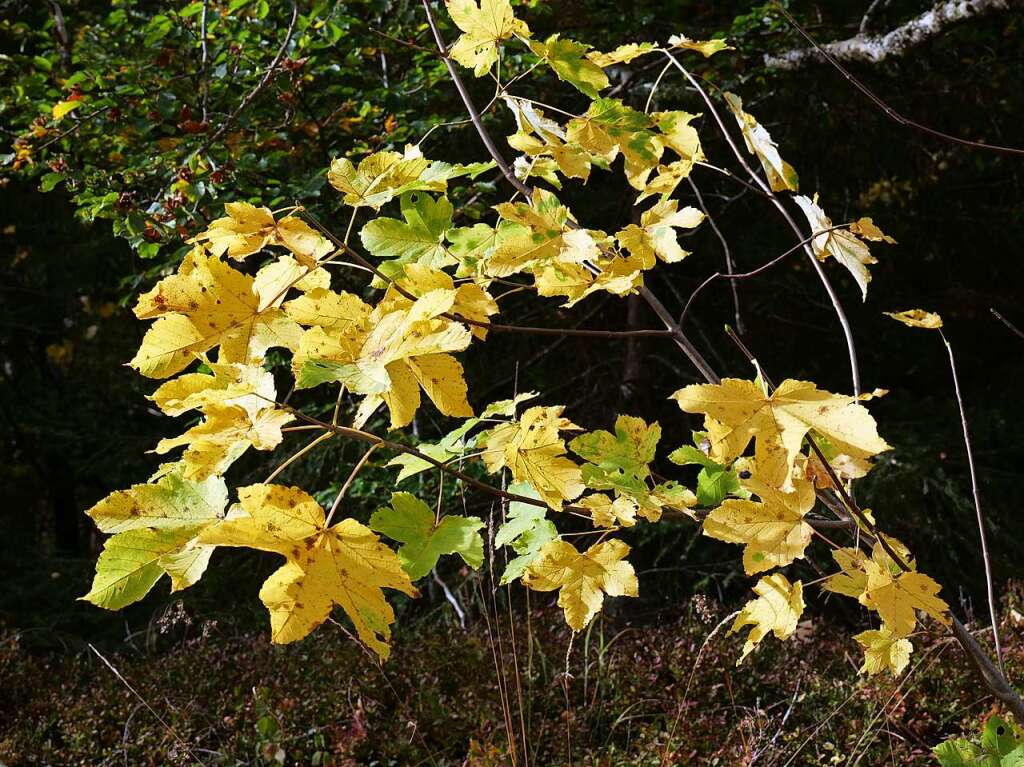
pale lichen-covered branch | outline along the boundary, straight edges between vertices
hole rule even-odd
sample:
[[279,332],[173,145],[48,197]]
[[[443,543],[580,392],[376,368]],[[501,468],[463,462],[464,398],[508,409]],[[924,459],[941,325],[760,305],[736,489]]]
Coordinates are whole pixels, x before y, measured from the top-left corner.
[[845,63],[855,62],[877,64],[891,57],[901,56],[911,49],[941,34],[952,24],[994,12],[1007,10],[1013,4],[1021,0],[947,0],[892,30],[882,34],[866,34],[862,32],[850,38],[829,43],[820,46],[796,49],[776,55],[765,54],[765,65],[771,68],[789,70],[798,69],[808,64],[825,62],[827,54],[836,60]]

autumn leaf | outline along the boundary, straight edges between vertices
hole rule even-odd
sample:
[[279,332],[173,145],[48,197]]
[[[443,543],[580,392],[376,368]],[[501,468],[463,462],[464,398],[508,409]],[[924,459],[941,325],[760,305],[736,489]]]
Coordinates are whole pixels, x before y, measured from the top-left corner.
[[[570,442],[569,448],[589,462],[582,466],[582,478],[588,487],[601,490],[612,489],[620,496],[627,496],[633,500],[632,514],[635,515],[637,506],[641,507],[640,513],[651,521],[656,521],[660,516],[661,501],[652,497],[648,482],[650,476],[649,463],[654,460],[656,448],[661,436],[661,428],[658,423],[648,424],[642,419],[621,414],[616,421],[614,434],[600,430],[581,435]],[[613,513],[610,508],[602,512],[601,518],[607,520],[606,512],[616,517],[628,517],[627,505],[620,504]],[[590,504],[602,502],[595,500]]]
[[254,278],[236,270],[198,245],[184,259],[177,273],[160,281],[151,291],[140,296],[134,310],[139,319],[158,319],[145,335],[138,353],[129,364],[145,376],[153,378],[165,378],[183,370],[201,354],[220,346],[220,362],[248,362],[261,359],[269,348],[276,346],[296,349],[302,330],[277,306],[260,307],[261,298],[256,292]]
[[80,107],[84,102],[78,98],[73,100],[63,100],[55,103],[50,111],[53,119],[58,122],[70,113]]
[[557,540],[545,544],[538,557],[527,568],[523,576],[523,584],[535,591],[559,591],[558,605],[563,609],[567,624],[575,631],[582,631],[600,610],[605,596],[638,596],[638,584],[632,565],[623,559],[631,550],[624,542],[617,540],[605,541],[594,545],[582,553],[567,541]]
[[393,551],[382,543],[372,531],[353,519],[345,519],[327,528],[323,509],[310,495],[297,487],[257,484],[238,489],[239,503],[231,509],[226,518],[202,531],[200,542],[213,545],[245,547],[278,553],[286,558],[286,563],[267,578],[260,592],[261,599],[270,612],[272,641],[281,644],[302,639],[327,618],[335,605],[340,606],[351,620],[359,638],[383,660],[389,656],[390,627],[395,614],[383,595],[383,588],[394,589],[413,597],[418,594]]
[[372,308],[357,296],[347,292],[335,292],[325,288],[316,288],[299,297],[285,303],[283,307],[288,317],[301,325],[329,330],[341,335],[357,334],[367,328]]
[[374,255],[388,260],[379,267],[386,276],[394,277],[402,273],[402,266],[411,263],[432,267],[441,267],[459,262],[447,252],[444,242],[446,234],[452,226],[453,207],[446,198],[432,199],[428,194],[408,193],[401,197],[402,221],[393,218],[379,217],[367,223],[359,234],[364,247]]
[[678,391],[672,395],[684,412],[705,414],[711,458],[721,464],[729,464],[744,452],[751,439],[755,439],[755,459],[761,480],[785,490],[792,489],[791,473],[805,436],[812,430],[826,437],[838,451],[857,458],[868,458],[891,447],[878,436],[875,422],[867,410],[852,397],[834,394],[818,389],[814,383],[787,379],[769,396],[754,382],[738,379],[723,379],[721,383],[692,385]]
[[896,240],[882,232],[880,228],[876,225],[870,217],[862,217],[848,226],[848,230],[859,237],[872,241],[886,242],[888,244],[896,244]]
[[779,640],[787,640],[796,630],[798,621],[805,607],[802,595],[802,584],[799,580],[792,584],[780,572],[761,578],[753,588],[758,598],[748,601],[740,612],[728,633],[734,633],[746,626],[753,626],[748,634],[740,657],[737,661],[737,667],[766,635],[773,633]]
[[412,580],[419,580],[433,569],[442,555],[458,554],[469,567],[477,570],[483,562],[483,540],[478,530],[484,525],[480,518],[451,515],[446,515],[438,521],[429,507],[422,501],[409,493],[397,492],[392,494],[392,507],[378,509],[371,517],[369,523],[370,529],[402,543],[397,554],[403,568]]
[[772,191],[798,191],[798,177],[796,172],[779,154],[777,146],[766,129],[751,115],[744,111],[740,97],[727,92],[724,96],[739,125],[748,151],[757,157],[761,163],[769,182]]
[[597,493],[586,496],[577,501],[575,505],[589,510],[591,514],[593,523],[597,527],[611,528],[624,527],[632,527],[636,525],[637,502],[626,496],[620,496],[614,499],[604,494]]
[[91,589],[82,599],[107,609],[119,609],[143,598],[165,573],[171,577],[173,592],[197,583],[205,570],[213,547],[197,542],[199,532],[222,517],[228,497],[227,487],[221,478],[215,476],[197,483],[186,479],[177,465],[151,483],[135,485],[128,490],[113,492],[86,512],[102,532],[113,534],[106,542],[96,564],[96,572]]
[[211,373],[194,373],[184,374],[161,385],[149,398],[167,415],[176,416],[211,404],[238,405],[249,411],[256,412],[266,407],[274,401],[276,394],[273,374],[259,365],[232,363],[205,362]]
[[[448,353],[468,348],[472,335],[463,324],[440,317],[453,308],[456,291],[440,289],[426,293],[406,308],[389,311],[386,304],[374,310],[367,320],[367,329],[359,334],[338,334],[329,328],[313,328],[303,337],[301,347],[292,362],[297,369],[297,387],[305,388],[329,381],[341,381],[355,394],[368,395],[361,412],[365,417],[382,401],[390,409],[392,429],[409,424],[419,406],[421,387],[442,413],[459,417],[472,417],[473,412],[466,399],[466,387],[461,364]],[[364,419],[357,417],[357,426]]]
[[823,583],[825,589],[858,599],[862,605],[877,612],[885,625],[897,636],[908,636],[917,625],[916,611],[921,610],[945,625],[949,623],[949,608],[947,603],[938,596],[941,587],[928,576],[916,571],[914,561],[905,547],[894,539],[886,537],[886,541],[910,570],[906,571],[896,563],[881,542],[875,541],[870,558],[858,549],[842,548],[833,551],[833,558],[841,570]]
[[[588,180],[593,162],[605,164],[603,159],[594,157],[578,144],[566,141],[566,130],[556,122],[545,117],[543,111],[526,101],[507,96],[505,100],[516,117],[518,132],[508,138],[509,145],[524,154],[523,162],[531,174],[544,176],[544,166],[539,164],[546,159],[553,161],[561,173],[568,178],[578,178],[585,182]],[[559,180],[555,176],[552,183],[560,187]]]
[[528,38],[531,32],[525,23],[515,18],[509,0],[479,0],[479,4],[474,0],[446,0],[446,5],[451,18],[463,33],[449,49],[449,55],[463,66],[474,70],[475,76],[480,77],[488,73],[498,58],[498,43],[515,35]]
[[262,408],[245,407],[234,404],[209,403],[201,408],[205,419],[178,437],[160,440],[153,452],[162,455],[184,445],[186,448],[182,455],[183,471],[185,477],[196,481],[224,474],[235,461],[250,448],[269,451],[277,447],[283,439],[282,428],[295,419],[291,411],[281,410],[261,400]]
[[635,59],[658,50],[657,45],[650,42],[630,43],[621,45],[612,51],[605,53],[597,51],[591,51],[586,54],[588,59],[601,68],[606,68],[615,64],[630,62]]
[[862,291],[862,297],[866,299],[867,287],[872,277],[866,266],[878,263],[863,242],[848,231],[840,228],[825,232],[832,227],[832,221],[817,204],[817,195],[813,200],[798,194],[793,200],[801,207],[813,232],[824,232],[815,236],[811,241],[812,249],[819,260],[826,260],[830,255],[849,271]]
[[587,53],[589,46],[570,40],[560,39],[560,34],[553,34],[543,42],[530,40],[528,44],[532,52],[546,62],[561,80],[567,82],[592,99],[598,97],[598,92],[609,86],[609,81],[601,66],[588,58]]
[[663,144],[655,139],[655,134],[650,130],[654,125],[654,118],[627,106],[617,99],[600,98],[593,101],[585,114],[569,121],[566,130],[567,140],[580,146],[587,151],[609,163],[621,152],[624,158],[627,181],[634,189],[643,190],[649,174],[657,165],[663,151]]
[[943,624],[949,624],[949,608],[947,603],[937,596],[941,587],[927,575],[913,571],[894,575],[888,567],[874,559],[863,562],[867,578],[865,588],[859,599],[864,606],[877,612],[884,623],[888,625],[896,635],[905,636],[913,631],[917,623],[916,610],[922,610]]
[[[493,297],[481,286],[473,282],[463,281],[457,287],[451,276],[440,269],[416,263],[405,264],[389,287],[379,307],[388,311],[409,309],[414,302],[400,292],[399,287],[408,294],[418,298],[437,290],[454,292],[454,296],[449,313],[476,323],[489,322],[489,318],[499,312],[499,307]],[[469,329],[475,338],[486,339],[488,327],[470,323]]]
[[208,228],[189,242],[208,241],[212,253],[217,256],[227,255],[233,259],[240,260],[261,250],[269,245],[281,245],[287,247],[302,265],[311,268],[322,258],[332,252],[334,248],[332,243],[299,218],[291,215],[276,222],[271,211],[265,207],[257,207],[247,202],[230,202],[225,204],[225,210],[229,215],[212,221]]
[[891,671],[894,677],[898,677],[905,669],[909,663],[913,647],[909,640],[896,634],[884,626],[880,629],[861,632],[853,637],[864,649],[865,657],[861,672],[870,675],[875,675],[887,669]]
[[677,200],[663,200],[641,214],[640,224],[630,224],[615,235],[621,246],[639,259],[643,269],[651,269],[656,265],[658,257],[667,263],[676,263],[690,254],[681,248],[678,242],[677,228],[694,229],[704,220],[704,214],[691,206],[677,211]]
[[343,193],[345,204],[355,207],[367,206],[377,210],[388,202],[406,192],[415,191],[445,192],[449,180],[462,176],[473,177],[493,167],[493,163],[478,163],[467,165],[455,165],[425,159],[417,145],[408,145],[403,153],[392,151],[377,152],[361,160],[357,166],[347,158],[339,158],[332,161],[328,175],[328,182],[337,190]]
[[706,59],[714,54],[723,50],[734,50],[733,46],[728,45],[726,40],[717,38],[704,41],[691,40],[686,35],[674,35],[669,38],[668,42],[669,48],[679,48],[685,50],[692,50],[701,53]]
[[882,312],[887,316],[904,324],[910,327],[930,329],[939,329],[943,327],[943,322],[940,315],[920,309],[911,309],[898,312]]
[[708,514],[703,523],[704,535],[721,541],[744,545],[743,561],[745,572],[750,575],[786,565],[803,556],[814,530],[804,517],[816,503],[813,485],[805,480],[796,483],[795,491],[783,492],[754,478],[744,480],[744,487],[757,496],[759,500],[728,499]]
[[515,482],[528,482],[551,508],[560,510],[564,501],[571,501],[580,495],[585,488],[579,467],[565,455],[565,445],[559,431],[579,429],[561,415],[563,407],[536,407],[528,408],[517,422],[496,426],[487,435],[483,459],[488,471],[493,474],[507,466]]

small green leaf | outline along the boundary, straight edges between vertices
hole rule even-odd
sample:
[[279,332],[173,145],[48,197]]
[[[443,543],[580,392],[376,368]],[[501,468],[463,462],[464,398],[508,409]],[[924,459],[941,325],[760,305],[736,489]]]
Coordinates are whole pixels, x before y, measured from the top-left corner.
[[720,505],[728,495],[737,493],[741,488],[737,474],[732,471],[721,468],[717,469],[706,467],[699,472],[698,476],[696,493],[698,502],[701,506],[716,507]]
[[369,525],[371,529],[402,543],[397,553],[402,566],[412,580],[416,580],[428,574],[436,565],[441,555],[458,553],[466,564],[475,569],[483,563],[483,541],[478,531],[484,524],[479,518],[450,515],[446,515],[437,523],[430,508],[422,501],[409,493],[397,492],[392,494],[392,506],[379,509],[370,518]]

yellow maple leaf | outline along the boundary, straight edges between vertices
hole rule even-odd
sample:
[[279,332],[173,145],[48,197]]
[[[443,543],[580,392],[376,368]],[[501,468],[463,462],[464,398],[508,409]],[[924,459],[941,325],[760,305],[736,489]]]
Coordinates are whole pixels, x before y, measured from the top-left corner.
[[220,259],[209,254],[200,246],[196,246],[184,259],[177,273],[160,281],[153,289],[139,298],[134,311],[139,319],[157,318],[156,323],[149,329],[137,354],[129,364],[147,377],[165,378],[182,370],[195,360],[196,356],[220,346],[220,362],[247,362],[260,359],[271,346],[296,349],[302,330],[279,308],[271,305],[260,308],[267,298],[257,294],[254,278],[236,270]]
[[289,216],[277,221],[267,207],[258,207],[247,202],[229,202],[224,205],[228,215],[211,222],[208,228],[190,241],[208,241],[212,252],[219,257],[226,254],[230,257],[239,260],[258,252],[268,245],[281,245],[287,247],[304,266],[312,267],[322,258],[334,250],[333,244],[296,216]]
[[338,293],[326,288],[316,288],[282,305],[289,318],[302,325],[334,330],[346,335],[350,330],[357,331],[366,327],[372,308],[355,295],[347,292]]
[[805,607],[802,595],[802,583],[798,581],[792,584],[780,572],[761,578],[753,588],[758,598],[747,602],[740,612],[728,633],[734,633],[746,626],[752,626],[736,665],[740,664],[762,639],[771,632],[780,640],[788,639],[795,631],[800,617]]
[[882,312],[887,316],[900,322],[909,327],[923,328],[928,329],[939,329],[943,327],[943,321],[939,314],[930,312],[920,309],[911,309],[898,312]]
[[828,439],[837,451],[858,458],[868,458],[891,447],[878,436],[875,422],[869,413],[854,397],[834,394],[818,389],[814,383],[787,379],[769,396],[755,382],[739,379],[723,379],[720,384],[691,385],[671,395],[685,412],[705,414],[712,459],[719,463],[730,463],[743,453],[751,439],[755,440],[755,458],[759,477],[766,482],[787,491],[792,489],[791,471],[799,454],[804,437],[812,430]]
[[162,473],[151,482],[110,494],[86,512],[103,532],[111,534],[96,564],[96,572],[91,589],[82,599],[107,609],[119,609],[142,598],[165,573],[171,577],[172,592],[189,587],[199,580],[206,569],[213,547],[198,543],[199,532],[222,517],[229,493],[223,479],[215,477],[197,483],[183,478],[180,465],[162,467]]
[[788,564],[802,556],[813,534],[813,529],[804,518],[815,502],[814,486],[806,480],[797,481],[795,491],[786,493],[751,477],[743,483],[744,488],[756,495],[759,501],[730,498],[709,513],[703,523],[704,534],[715,539],[744,545],[743,563],[746,573],[750,575]]
[[913,646],[909,640],[896,634],[887,627],[883,625],[881,629],[864,631],[852,637],[863,647],[865,654],[864,662],[860,670],[869,675],[875,675],[886,669],[890,670],[895,678],[899,676],[908,665]]
[[600,98],[593,101],[585,114],[569,121],[566,130],[566,137],[569,142],[577,144],[585,150],[609,163],[621,152],[624,158],[624,169],[628,182],[634,189],[644,190],[650,172],[657,166],[665,146],[651,130],[655,122],[653,117],[628,107],[617,99]]
[[509,145],[533,159],[533,172],[538,173],[536,164],[541,158],[550,157],[556,164],[559,170],[568,178],[578,178],[585,182],[589,179],[593,159],[589,153],[577,144],[566,141],[566,131],[559,123],[544,116],[544,112],[529,102],[506,95],[505,100],[515,116],[518,128],[517,133],[507,138]]
[[273,402],[276,396],[273,374],[259,365],[235,363],[218,363],[206,361],[213,374],[199,373],[184,374],[161,385],[149,398],[167,415],[175,416],[211,404],[238,405],[253,413],[265,408]]
[[482,458],[488,470],[492,474],[507,466],[516,482],[528,482],[548,505],[557,510],[561,509],[563,502],[577,498],[585,489],[580,468],[566,456],[566,445],[558,432],[580,428],[561,416],[564,406],[548,407],[535,406],[526,410],[518,421],[497,426],[488,433]]
[[461,364],[448,353],[468,348],[472,335],[465,325],[440,316],[452,310],[456,295],[454,290],[438,289],[429,291],[412,303],[403,298],[408,308],[397,309],[395,300],[384,302],[373,310],[363,325],[350,324],[343,327],[314,327],[303,335],[293,362],[299,387],[305,388],[329,381],[341,381],[355,394],[367,395],[356,419],[356,427],[361,426],[382,401],[390,408],[392,429],[410,423],[419,405],[421,387],[443,414],[459,417],[471,417],[473,412],[467,401],[467,389]]
[[701,53],[706,58],[723,50],[734,50],[733,46],[728,45],[726,40],[718,38],[704,41],[692,40],[685,35],[674,35],[669,38],[668,43],[669,47],[691,50]]
[[295,487],[259,484],[238,489],[240,504],[232,508],[224,520],[205,529],[200,536],[201,542],[214,545],[247,547],[282,554],[288,561],[266,580],[260,592],[261,599],[270,612],[272,641],[281,644],[302,639],[327,618],[335,605],[340,606],[352,622],[360,639],[383,659],[389,656],[390,626],[394,620],[394,612],[384,596],[383,588],[395,589],[410,596],[418,596],[396,554],[365,526],[350,517],[327,528],[323,508],[303,490]]
[[779,154],[777,146],[766,129],[751,115],[743,110],[741,98],[731,93],[724,93],[727,104],[737,120],[749,152],[755,155],[761,163],[769,182],[772,191],[798,191],[798,176],[793,167],[783,160]]
[[567,624],[575,631],[582,631],[600,610],[606,594],[610,596],[638,596],[638,584],[632,564],[624,560],[630,549],[623,541],[615,540],[598,543],[581,553],[568,542],[557,540],[544,544],[538,556],[527,568],[522,582],[533,591],[559,591],[558,605],[563,609]]
[[187,446],[182,456],[183,474],[187,479],[198,481],[217,475],[221,475],[250,447],[260,450],[274,450],[283,440],[282,427],[295,420],[291,412],[277,409],[272,405],[253,410],[235,404],[229,405],[212,403],[203,407],[204,420],[178,437],[160,440],[153,452],[163,454],[183,445]]
[[479,4],[474,0],[446,0],[446,5],[451,18],[463,33],[450,48],[449,55],[463,66],[472,69],[477,77],[487,74],[498,58],[498,43],[515,35],[527,38],[530,34],[528,26],[515,18],[510,0],[480,0]]
[[591,51],[586,54],[587,58],[598,66],[604,68],[620,63],[627,63],[637,58],[648,54],[657,51],[657,46],[653,43],[646,42],[642,43],[629,43],[621,45],[612,51],[605,53],[598,51]]
[[881,241],[890,244],[895,244],[896,240],[890,236],[885,234],[873,221],[871,217],[862,217],[855,222],[851,223],[848,228],[850,232],[864,239],[875,241]]
[[686,207],[677,211],[677,200],[662,200],[641,215],[640,224],[630,224],[615,235],[621,245],[639,259],[643,269],[652,269],[659,258],[668,263],[676,263],[690,254],[679,246],[676,228],[695,228],[704,220],[704,213],[692,207]]
[[824,582],[822,587],[829,591],[851,597],[858,600],[866,587],[867,578],[863,565],[868,559],[868,555],[860,549],[849,547],[841,547],[832,551],[832,558],[840,568],[840,572],[831,576]]
[[859,598],[864,606],[876,611],[884,622],[899,636],[906,636],[914,630],[917,621],[916,610],[924,611],[943,624],[949,624],[949,608],[947,603],[937,596],[941,588],[935,581],[925,574],[914,571],[893,573],[891,568],[873,558],[863,564],[867,577],[864,591]]
[[595,493],[582,498],[574,504],[590,510],[594,526],[609,528],[635,526],[638,506],[634,500],[626,496],[620,496],[614,499],[604,494]]
[[[452,305],[448,313],[477,322],[488,322],[490,317],[499,312],[499,307],[491,295],[481,286],[474,282],[463,282],[456,287],[455,282],[450,275],[437,268],[417,263],[412,263],[404,265],[404,273],[395,280],[396,284],[389,287],[379,306],[389,311],[411,308],[413,301],[398,291],[398,287],[417,298],[435,290],[454,291],[454,296]],[[468,327],[474,336],[481,339],[486,338],[488,328],[472,324]]]
[[888,545],[911,570],[906,571],[896,563],[880,541],[874,544],[870,558],[859,549],[841,548],[833,551],[833,558],[842,570],[823,583],[825,589],[858,599],[862,605],[877,612],[885,625],[897,636],[908,636],[917,624],[916,611],[923,611],[945,625],[949,623],[949,608],[947,603],[938,596],[941,587],[927,575],[917,572],[915,563],[909,551],[896,539],[885,536]]
[[[877,263],[867,245],[850,232],[843,229],[834,229],[816,236],[811,241],[812,249],[818,259],[824,261],[830,256],[848,270],[862,291],[862,297],[866,299],[867,288],[872,276],[866,266]],[[812,232],[822,232],[833,226],[832,222],[817,203],[817,195],[813,200],[798,194],[793,200],[800,206],[806,217]]]

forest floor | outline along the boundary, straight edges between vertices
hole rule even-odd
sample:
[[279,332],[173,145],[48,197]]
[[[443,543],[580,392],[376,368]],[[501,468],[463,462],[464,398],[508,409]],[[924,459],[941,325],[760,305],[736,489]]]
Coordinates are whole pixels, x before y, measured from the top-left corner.
[[[0,636],[0,765],[383,765],[412,766],[585,765],[935,765],[930,748],[948,736],[977,732],[981,720],[999,709],[971,677],[958,645],[937,635],[917,636],[910,668],[900,678],[859,676],[860,652],[849,631],[821,618],[806,619],[790,642],[769,639],[741,666],[734,665],[742,640],[727,633],[730,609],[698,597],[681,609],[639,623],[599,618],[573,641],[552,604],[471,617],[464,630],[446,610],[397,628],[393,656],[380,668],[335,624],[327,623],[309,639],[289,646],[272,646],[265,632],[235,630],[191,616],[176,602],[124,645],[95,650],[84,644],[60,654],[29,651],[15,630]],[[1020,615],[1021,590],[1013,589],[1004,613],[1003,639],[1012,678],[1024,672],[1024,618]]]

